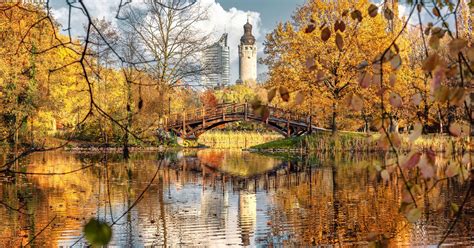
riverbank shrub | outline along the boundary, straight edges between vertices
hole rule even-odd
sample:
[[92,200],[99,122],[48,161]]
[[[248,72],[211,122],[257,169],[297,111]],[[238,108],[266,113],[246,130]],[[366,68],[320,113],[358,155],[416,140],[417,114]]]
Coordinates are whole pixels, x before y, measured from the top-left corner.
[[252,146],[269,142],[279,139],[283,139],[281,135],[273,132],[267,132],[245,131],[210,131],[203,134],[199,137],[198,142],[210,147],[215,148],[248,148]]
[[[303,150],[307,151],[332,152],[345,152],[349,151],[356,152],[376,152],[382,150],[377,143],[380,137],[379,133],[340,132],[335,135],[328,133],[315,133],[310,135],[276,140],[258,145],[252,146],[251,149],[262,150],[291,150],[298,151]],[[457,138],[445,135],[435,134],[425,135],[421,137],[414,142],[409,142],[409,138],[408,134],[400,134],[401,145],[400,151],[422,150],[431,150],[437,152],[457,152],[472,151],[473,147],[468,147],[472,142],[470,138]]]

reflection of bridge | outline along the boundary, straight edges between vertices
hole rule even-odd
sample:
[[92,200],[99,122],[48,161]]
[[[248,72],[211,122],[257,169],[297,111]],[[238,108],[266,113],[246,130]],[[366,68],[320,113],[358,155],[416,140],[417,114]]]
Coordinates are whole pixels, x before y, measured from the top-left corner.
[[298,136],[316,131],[327,131],[326,129],[320,128],[313,125],[309,116],[287,111],[276,107],[268,107],[269,113],[268,119],[254,113],[251,108],[247,103],[238,103],[236,104],[222,104],[212,108],[204,108],[172,115],[165,120],[165,130],[176,133],[178,136],[187,138],[196,137],[209,130],[232,122],[241,121],[246,121],[261,122],[265,123],[266,127],[287,137],[294,136]]

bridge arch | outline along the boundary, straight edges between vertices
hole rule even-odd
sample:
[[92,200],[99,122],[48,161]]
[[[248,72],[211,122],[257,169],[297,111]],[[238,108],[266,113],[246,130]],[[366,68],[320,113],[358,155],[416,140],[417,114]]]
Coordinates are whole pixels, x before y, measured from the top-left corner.
[[293,113],[274,107],[267,107],[269,111],[268,117],[264,117],[253,112],[248,104],[225,104],[219,105],[213,108],[205,108],[173,115],[165,120],[165,130],[173,132],[179,136],[185,138],[199,137],[203,133],[207,131],[226,124],[238,121],[243,121],[264,123],[267,128],[281,134],[286,137],[294,136],[298,136],[315,131],[326,131],[326,129],[319,128],[313,125],[310,116]]

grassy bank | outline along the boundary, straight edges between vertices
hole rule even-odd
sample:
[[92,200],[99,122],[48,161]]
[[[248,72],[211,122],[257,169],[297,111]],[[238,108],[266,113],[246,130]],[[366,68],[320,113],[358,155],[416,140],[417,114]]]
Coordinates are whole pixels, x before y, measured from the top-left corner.
[[282,136],[276,133],[267,132],[245,131],[209,131],[199,136],[198,142],[207,146],[214,148],[248,148],[257,145],[277,140],[282,138]]
[[[368,152],[375,152],[381,150],[377,143],[378,139],[380,138],[380,134],[371,134],[352,132],[341,132],[335,135],[328,133],[318,133],[310,135],[276,140],[258,145],[252,146],[251,149],[262,151],[280,151],[284,150],[299,151],[340,152],[341,151]],[[413,143],[410,143],[407,134],[401,134],[401,145],[400,149],[403,151],[408,151],[416,149],[423,150],[430,149],[437,152],[453,151],[458,152],[469,150],[467,139],[454,138],[446,135],[430,135],[422,136]]]

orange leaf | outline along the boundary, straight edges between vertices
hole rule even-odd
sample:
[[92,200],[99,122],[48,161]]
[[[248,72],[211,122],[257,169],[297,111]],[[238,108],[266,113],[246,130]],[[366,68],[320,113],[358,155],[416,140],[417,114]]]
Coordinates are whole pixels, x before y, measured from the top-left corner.
[[411,153],[411,157],[409,154],[409,158],[400,166],[405,169],[411,169],[415,167],[419,162],[422,154],[420,153],[422,152],[416,152],[412,154]]
[[357,10],[353,10],[355,11],[351,12],[351,18],[354,20],[358,20],[360,23],[362,20],[362,15],[361,11]]
[[377,16],[378,12],[378,7],[376,5],[372,4],[371,4],[368,9],[368,13],[370,17],[374,17]]
[[391,105],[397,108],[398,108],[402,107],[403,103],[402,98],[397,94],[392,92],[390,95],[389,101]]
[[394,16],[394,14],[391,9],[387,8],[385,8],[384,13],[384,17],[388,20],[393,20]]
[[321,38],[324,42],[328,40],[330,38],[331,34],[331,32],[329,28],[327,27],[325,27],[321,32]]
[[272,89],[268,91],[267,95],[267,99],[269,103],[273,100],[276,94],[276,88],[272,88]]
[[304,94],[301,91],[297,92],[297,93],[295,97],[294,103],[297,105],[301,105],[299,104],[303,103],[304,99]]
[[289,93],[288,89],[282,86],[281,85],[279,89],[280,97],[281,97],[283,101],[288,102],[290,97],[289,94]]
[[448,45],[449,49],[452,54],[456,54],[460,52],[463,48],[467,46],[468,42],[467,41],[463,39],[457,38],[458,39],[453,39]]
[[341,50],[342,52],[344,45],[343,37],[338,33],[337,32],[335,41],[337,46],[340,52]]
[[400,55],[398,54],[396,55],[390,60],[391,66],[393,70],[398,70],[400,67],[402,63],[402,60]]

